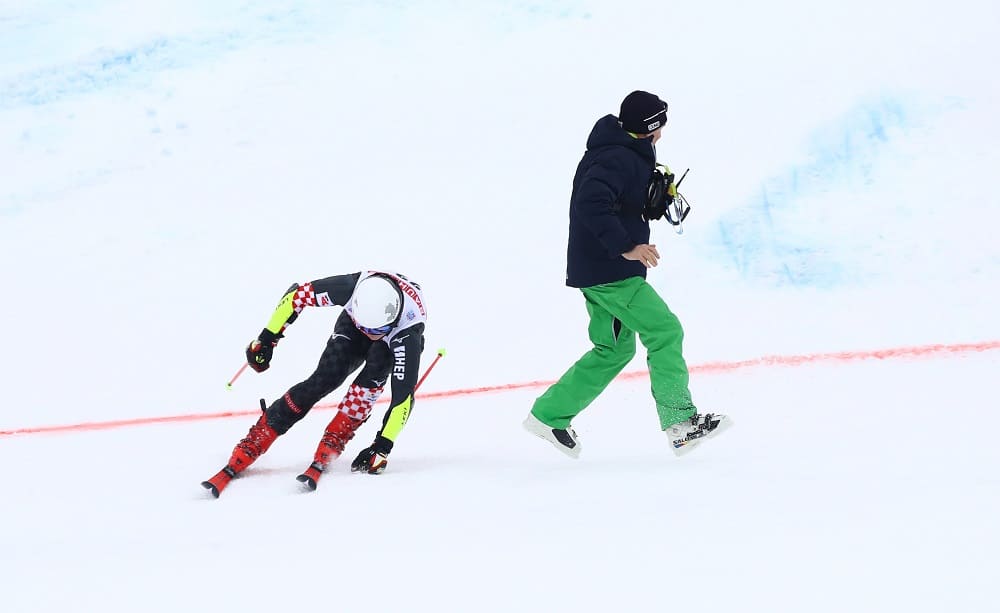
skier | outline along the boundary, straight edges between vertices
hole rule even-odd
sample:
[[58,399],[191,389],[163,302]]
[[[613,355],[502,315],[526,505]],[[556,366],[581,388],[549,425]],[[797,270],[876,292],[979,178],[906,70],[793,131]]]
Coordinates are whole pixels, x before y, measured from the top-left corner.
[[226,466],[202,485],[217,497],[231,479],[242,472],[270,448],[274,441],[305,416],[318,401],[343,384],[349,374],[364,365],[349,387],[334,416],[324,431],[310,466],[298,479],[312,490],[330,462],[340,456],[360,425],[368,418],[387,381],[391,381],[391,401],[373,443],[358,454],[351,465],[351,472],[382,473],[387,465],[387,459],[412,410],[427,315],[420,286],[401,275],[383,271],[368,271],[329,277],[302,284],[294,284],[286,291],[267,325],[246,349],[246,361],[257,373],[269,369],[274,350],[287,327],[294,322],[304,307],[344,306],[316,369],[308,378],[292,387],[266,409],[244,438],[236,445]]
[[667,119],[667,104],[651,93],[635,90],[622,101],[619,116],[607,115],[597,121],[590,134],[585,152],[575,173],[570,205],[566,285],[582,290],[590,320],[589,335],[594,346],[536,401],[523,424],[528,431],[548,441],[572,458],[579,457],[581,446],[571,423],[610,383],[631,360],[636,353],[636,334],[646,347],[651,386],[660,424],[677,456],[688,451],[704,437],[718,434],[730,423],[723,414],[698,414],[688,388],[689,374],[682,352],[683,327],[646,278],[647,268],[656,266],[660,256],[654,244],[649,244],[651,219],[662,217],[678,195],[669,168],[657,164],[655,148]]

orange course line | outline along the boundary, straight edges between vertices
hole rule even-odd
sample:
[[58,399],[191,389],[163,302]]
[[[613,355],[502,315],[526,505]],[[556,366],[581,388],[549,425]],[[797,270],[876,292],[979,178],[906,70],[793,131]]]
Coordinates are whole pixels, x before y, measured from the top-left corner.
[[[884,360],[941,356],[945,357],[1000,349],[1000,340],[973,343],[951,344],[937,344],[864,351],[851,351],[794,355],[782,355],[766,356],[740,361],[723,361],[706,363],[689,367],[691,374],[719,374],[747,368],[777,366],[798,366],[807,364],[828,362],[837,363],[874,359]],[[165,423],[189,422],[256,415],[260,409],[250,410],[139,418],[118,420],[0,430],[0,437],[20,435],[105,430],[124,427]],[[421,399],[459,397],[529,388],[540,388],[550,386],[555,381],[547,380],[532,381],[439,391],[431,391],[420,394]],[[649,377],[647,370],[622,373],[618,380],[625,380]],[[316,404],[315,409],[335,408],[337,404]]]

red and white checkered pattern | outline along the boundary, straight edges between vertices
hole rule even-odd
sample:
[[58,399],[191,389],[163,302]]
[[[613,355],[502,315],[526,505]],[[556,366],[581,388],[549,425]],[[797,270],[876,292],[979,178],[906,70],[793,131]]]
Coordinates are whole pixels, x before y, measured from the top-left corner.
[[297,289],[293,298],[293,308],[296,313],[300,312],[305,306],[316,306],[317,302],[315,293],[313,288],[312,283],[306,283]]
[[367,388],[352,384],[345,395],[339,406],[339,410],[353,419],[362,420],[366,419],[371,412],[374,404],[378,399],[384,390],[384,386],[373,388]]

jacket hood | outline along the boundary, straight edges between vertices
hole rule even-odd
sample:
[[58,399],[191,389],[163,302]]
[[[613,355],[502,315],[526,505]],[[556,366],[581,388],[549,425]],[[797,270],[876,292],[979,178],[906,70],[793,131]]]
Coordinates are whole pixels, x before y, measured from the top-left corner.
[[623,146],[633,150],[643,157],[655,163],[655,151],[650,138],[636,138],[632,136],[620,126],[616,116],[609,114],[598,120],[594,126],[587,140],[587,151],[608,146]]

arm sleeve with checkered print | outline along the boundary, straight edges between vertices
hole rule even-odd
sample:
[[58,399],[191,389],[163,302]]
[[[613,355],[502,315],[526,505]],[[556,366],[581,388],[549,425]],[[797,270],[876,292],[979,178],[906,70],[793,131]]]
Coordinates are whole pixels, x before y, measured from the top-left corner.
[[350,299],[361,273],[357,272],[349,274],[332,276],[312,281],[302,284],[293,284],[284,294],[266,327],[271,332],[277,335],[282,333],[298,316],[304,307],[317,306],[344,306]]

